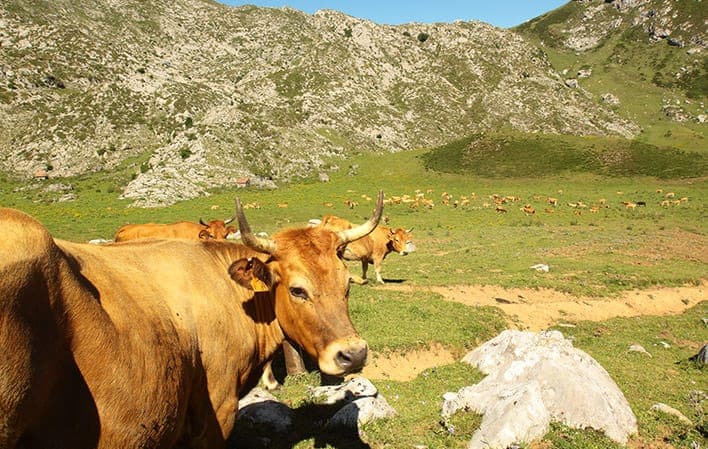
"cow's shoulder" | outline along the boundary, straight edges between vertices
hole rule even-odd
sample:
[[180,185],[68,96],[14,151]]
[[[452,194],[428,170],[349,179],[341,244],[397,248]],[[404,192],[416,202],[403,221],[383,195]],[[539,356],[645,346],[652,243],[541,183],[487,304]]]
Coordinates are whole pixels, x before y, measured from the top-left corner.
[[46,227],[36,220],[28,215],[18,210],[5,208],[0,210],[0,221],[3,231],[3,237],[0,241],[0,260],[4,261],[4,266],[18,260],[27,260],[33,258],[42,258],[47,256],[55,246],[52,238]]

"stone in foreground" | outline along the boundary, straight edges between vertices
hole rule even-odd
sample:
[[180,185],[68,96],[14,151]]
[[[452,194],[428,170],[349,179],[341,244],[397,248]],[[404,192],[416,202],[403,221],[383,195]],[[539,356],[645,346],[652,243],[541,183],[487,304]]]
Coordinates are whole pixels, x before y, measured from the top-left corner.
[[586,353],[576,348],[558,330],[538,333],[508,330],[464,356],[463,360],[488,375],[477,385],[464,387],[456,393],[445,393],[442,414],[445,420],[461,409],[473,411],[484,415],[480,428],[475,432],[468,447],[472,449],[506,448],[514,444],[541,438],[548,432],[550,422],[560,422],[572,428],[591,428],[603,431],[610,439],[625,445],[630,436],[637,432],[637,420],[623,394],[602,366]]

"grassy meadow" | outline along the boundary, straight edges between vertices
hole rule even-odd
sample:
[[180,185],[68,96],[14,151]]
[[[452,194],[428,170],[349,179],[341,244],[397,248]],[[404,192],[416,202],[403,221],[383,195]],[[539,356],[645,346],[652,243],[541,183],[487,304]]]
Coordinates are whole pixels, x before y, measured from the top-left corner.
[[[331,182],[308,181],[274,190],[225,189],[163,209],[134,209],[117,195],[135,168],[61,181],[72,186],[73,201],[56,202],[68,189],[51,192],[45,187],[58,180],[20,184],[0,179],[0,206],[18,208],[40,219],[57,238],[81,241],[111,237],[121,224],[223,218],[233,215],[235,196],[250,207],[245,211],[253,230],[271,233],[283,227],[304,225],[308,219],[332,213],[356,222],[370,217],[378,189],[384,190],[387,201],[384,211],[390,226],[412,228],[418,250],[406,257],[388,256],[381,271],[385,280],[411,286],[474,285],[554,289],[576,295],[607,298],[630,289],[658,286],[700,285],[707,277],[706,154],[676,151],[668,161],[660,148],[604,139],[547,137],[501,134],[462,141],[435,150],[376,155],[366,154],[347,161],[332,160],[340,168],[329,173]],[[580,322],[561,331],[604,366],[625,394],[639,421],[639,435],[630,443],[630,447],[690,447],[694,441],[706,446],[708,401],[706,372],[686,361],[708,338],[708,328],[701,319],[708,317],[708,301],[704,301],[681,316],[618,318],[603,322]],[[506,319],[496,307],[466,307],[430,293],[383,291],[367,285],[353,287],[350,302],[353,321],[376,353],[401,352],[440,343],[458,357],[505,329]],[[399,416],[365,426],[361,435],[323,435],[306,432],[281,447],[465,448],[481,417],[460,413],[453,418],[454,433],[439,423],[442,394],[480,381],[481,374],[459,362],[427,370],[412,381],[377,381],[375,385],[397,411]],[[557,424],[544,441],[523,448],[613,448],[620,447],[596,432],[569,429]],[[304,399],[306,386],[320,383],[316,372],[288,379],[278,396],[295,408],[305,430],[313,409]],[[669,403],[693,421],[692,427],[648,409],[655,402]],[[625,350],[637,342],[655,354],[651,359]],[[538,263],[549,264],[550,272],[541,274],[528,267]],[[655,349],[660,340],[669,342],[669,349]],[[619,164],[615,161],[636,160],[638,164]],[[359,264],[351,264],[352,271],[360,274]],[[674,161],[673,170],[661,171]],[[528,204],[533,214],[521,210]]]

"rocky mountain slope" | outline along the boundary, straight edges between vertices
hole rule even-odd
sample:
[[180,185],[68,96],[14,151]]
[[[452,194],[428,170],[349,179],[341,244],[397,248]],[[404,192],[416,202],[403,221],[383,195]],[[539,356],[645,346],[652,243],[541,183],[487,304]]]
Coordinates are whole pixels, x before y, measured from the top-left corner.
[[[708,8],[703,0],[573,0],[561,7],[519,26],[515,30],[543,49],[556,69],[584,89],[599,97],[622,116],[629,117],[641,124],[655,143],[682,146],[690,151],[708,147],[705,142],[707,121],[706,100],[708,93]],[[676,139],[680,134],[686,137],[682,142]]]
[[40,168],[55,178],[115,169],[128,172],[123,195],[141,206],[162,205],[208,193],[208,189],[233,185],[237,177],[249,177],[254,184],[266,187],[336,168],[338,159],[360,151],[397,151],[438,145],[474,132],[502,128],[536,132],[635,136],[641,130],[633,121],[620,117],[600,98],[572,85],[552,67],[544,52],[516,33],[478,22],[384,26],[329,10],[310,15],[288,8],[227,7],[209,0],[6,0],[0,3],[0,160],[0,170],[17,179],[29,179]]

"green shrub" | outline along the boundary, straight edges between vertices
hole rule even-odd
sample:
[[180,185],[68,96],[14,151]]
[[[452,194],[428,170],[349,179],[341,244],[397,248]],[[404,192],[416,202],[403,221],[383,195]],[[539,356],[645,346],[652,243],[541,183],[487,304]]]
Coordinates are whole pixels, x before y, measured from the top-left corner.
[[190,148],[186,147],[181,149],[180,149],[179,153],[181,158],[184,160],[185,159],[186,159],[192,155],[192,152]]

